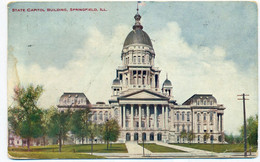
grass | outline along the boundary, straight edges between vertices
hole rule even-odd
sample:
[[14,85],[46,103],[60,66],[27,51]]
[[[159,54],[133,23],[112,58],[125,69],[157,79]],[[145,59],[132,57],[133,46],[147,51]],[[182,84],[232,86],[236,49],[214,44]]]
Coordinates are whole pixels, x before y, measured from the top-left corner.
[[[156,144],[151,143],[147,144],[144,144],[144,147],[148,150],[152,152],[160,152],[158,153],[163,152],[185,152],[180,150],[179,150],[163,146],[158,145]],[[142,146],[141,142],[139,145]]]
[[92,155],[80,153],[60,152],[62,153],[56,152],[23,152],[19,152],[9,151],[10,158],[15,159],[25,158],[32,159],[97,159],[104,158],[106,157]]
[[[212,144],[174,144],[176,145],[188,147],[198,149],[209,151],[218,152],[216,153],[231,152],[244,152],[244,145],[242,144],[213,144],[213,147]],[[257,150],[257,146],[253,147],[252,148],[252,152],[256,152]],[[248,146],[248,153],[249,151],[249,144]]]
[[[60,154],[58,145],[38,146],[31,146],[30,148],[30,152],[27,151],[27,147],[9,147],[8,149],[8,153],[13,157],[26,158],[47,159],[57,159],[55,158],[62,159],[74,159],[83,158],[81,159],[88,158],[105,158],[103,157],[94,156],[87,154],[82,154],[85,153],[90,153],[91,151],[91,145],[89,144],[85,144],[83,145],[63,145],[62,147],[62,151]],[[113,144],[112,147],[107,150],[106,148],[106,144],[94,144],[93,147],[93,152],[96,153],[127,153],[127,150],[125,144]]]

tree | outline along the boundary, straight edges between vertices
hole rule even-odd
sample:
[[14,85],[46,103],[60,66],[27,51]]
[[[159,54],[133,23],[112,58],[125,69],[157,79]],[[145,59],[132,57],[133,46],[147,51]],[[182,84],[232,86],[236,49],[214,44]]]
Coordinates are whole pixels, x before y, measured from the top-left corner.
[[106,121],[103,127],[103,140],[107,142],[107,148],[108,150],[109,141],[116,142],[119,136],[120,132],[120,128],[118,124],[117,120],[113,119],[109,119],[111,120]]
[[203,138],[204,136],[204,142],[205,142],[209,139],[210,135],[209,133],[205,132]]
[[43,113],[42,113],[41,109],[38,108],[37,103],[43,91],[43,90],[42,86],[37,85],[35,88],[32,84],[26,88],[19,86],[17,86],[14,90],[15,94],[14,98],[15,104],[15,106],[11,107],[9,107],[8,114],[8,119],[10,127],[14,130],[15,134],[18,135],[23,138],[27,139],[27,143],[28,151],[30,151],[30,139],[33,138],[37,138],[41,136],[42,136],[42,117]]
[[[181,134],[180,135],[181,138],[184,139],[182,138],[187,138],[187,134],[186,130],[182,130]],[[184,143],[184,140],[183,141]]]
[[88,127],[89,135],[89,136],[91,140],[91,155],[93,152],[93,142],[94,138],[100,134],[100,132],[98,131],[100,131],[99,127],[100,126],[95,123],[90,122]]
[[[247,135],[248,143],[251,145],[257,145],[258,131],[258,116],[256,113],[255,117],[251,116],[247,119]],[[241,126],[240,132],[240,136],[243,137],[244,137],[244,126]]]
[[191,145],[191,141],[195,138],[195,134],[191,131],[190,130],[187,134],[188,140]]
[[64,111],[66,112],[57,110],[57,108],[52,107],[53,113],[50,118],[50,121],[48,125],[48,133],[49,137],[51,137],[58,138],[59,144],[59,152],[61,152],[62,142],[62,138],[63,140],[69,130],[70,126],[69,124],[70,118],[71,113],[70,110]]
[[71,131],[76,137],[77,138],[81,139],[83,145],[84,140],[88,135],[88,120],[90,116],[90,112],[89,108],[87,108],[83,110],[78,110],[72,113],[71,122],[70,121],[71,127]]

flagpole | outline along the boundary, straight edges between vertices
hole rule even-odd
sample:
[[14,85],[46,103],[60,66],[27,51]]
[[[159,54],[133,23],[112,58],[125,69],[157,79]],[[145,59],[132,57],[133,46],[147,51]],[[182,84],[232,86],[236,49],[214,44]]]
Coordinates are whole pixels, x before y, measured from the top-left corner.
[[138,5],[138,0],[137,3],[137,14],[139,10]]

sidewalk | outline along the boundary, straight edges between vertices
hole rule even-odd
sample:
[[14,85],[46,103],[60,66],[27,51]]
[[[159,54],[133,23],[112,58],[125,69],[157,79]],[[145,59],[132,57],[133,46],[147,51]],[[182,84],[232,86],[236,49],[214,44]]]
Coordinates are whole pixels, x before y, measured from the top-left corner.
[[[136,142],[126,142],[125,144],[129,154],[134,155],[143,155],[143,147],[137,144],[139,143]],[[144,148],[144,151],[145,155],[150,155],[151,153],[150,151]]]
[[159,145],[172,148],[187,152],[191,154],[191,156],[203,156],[201,155],[206,156],[218,156],[218,153],[216,153],[208,151],[197,149],[186,147],[176,145],[160,142],[159,142],[157,140],[156,144]]

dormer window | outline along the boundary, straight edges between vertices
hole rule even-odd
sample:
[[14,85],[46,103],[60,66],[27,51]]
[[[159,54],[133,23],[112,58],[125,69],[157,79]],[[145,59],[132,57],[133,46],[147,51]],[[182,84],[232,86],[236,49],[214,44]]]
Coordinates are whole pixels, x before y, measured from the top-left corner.
[[200,105],[200,100],[197,100],[197,105]]

